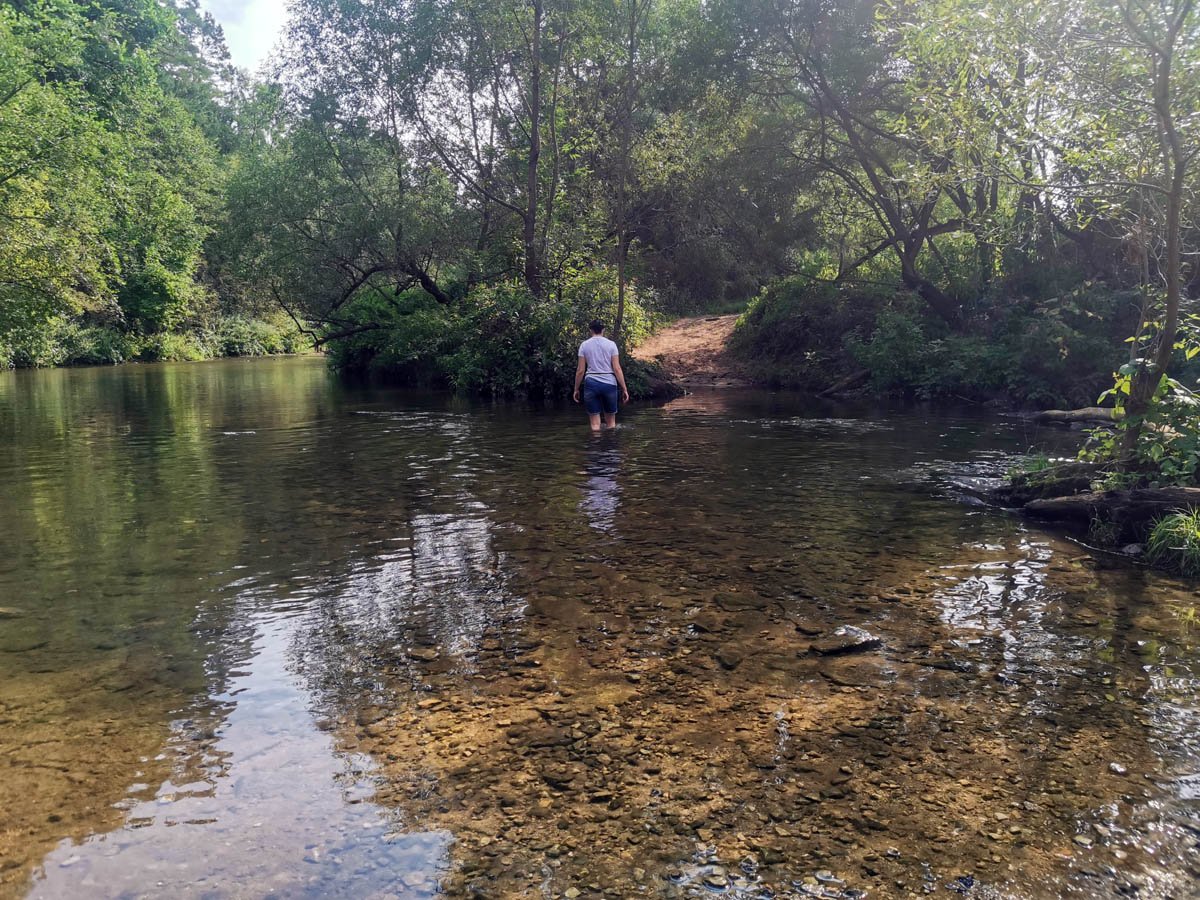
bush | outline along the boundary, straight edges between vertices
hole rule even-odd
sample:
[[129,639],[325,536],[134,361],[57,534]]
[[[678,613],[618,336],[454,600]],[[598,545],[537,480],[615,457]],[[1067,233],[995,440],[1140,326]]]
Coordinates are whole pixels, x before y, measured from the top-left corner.
[[926,304],[910,292],[887,287],[889,274],[881,272],[882,284],[830,283],[834,270],[813,256],[804,275],[778,281],[764,290],[740,319],[731,348],[746,360],[752,375],[775,385],[821,390],[857,370],[867,369],[874,392],[922,398],[953,397],[1043,406],[1091,406],[1121,360],[1124,336],[1136,326],[1139,303],[1134,293],[1114,291],[1102,285],[1085,284],[1050,299],[1037,300],[1016,296],[1002,284],[970,306],[965,324],[956,331],[930,312]]
[[209,358],[211,354],[198,335],[187,333],[161,333],[147,336],[140,341],[137,358],[142,361],[196,361]]
[[220,320],[214,332],[208,336],[207,342],[210,346],[210,355],[227,357],[258,356],[298,352],[311,347],[311,342],[290,323],[286,324],[259,319],[248,319],[234,316]]
[[188,330],[160,332],[141,335],[113,324],[86,324],[78,320],[57,319],[42,327],[12,332],[0,339],[0,368],[115,364],[131,361],[193,361],[219,356],[256,355],[299,352],[311,348],[311,342],[288,321],[233,318],[219,321],[207,331]]
[[867,334],[873,330],[876,316],[892,292],[869,287],[813,281],[810,276],[799,276],[775,282],[762,291],[739,319],[730,346],[731,350],[746,361],[753,376],[773,385],[816,389],[828,386],[857,367],[855,361],[846,351],[846,342],[852,335]]
[[55,365],[106,365],[126,362],[136,356],[136,345],[129,336],[110,326],[85,326],[74,323],[66,323],[56,332],[55,339],[61,349],[61,355]]
[[1130,296],[1087,285],[1068,296],[1041,302],[996,299],[988,305],[990,315],[973,319],[962,332],[951,331],[943,321],[929,316],[916,301],[897,302],[880,311],[868,340],[852,335],[846,345],[856,360],[871,373],[872,386],[880,392],[930,398],[953,396],[976,400],[1000,400],[1038,406],[1081,406],[1094,404],[1096,396],[1109,379],[1122,354],[1120,334],[1132,305]]
[[63,321],[55,319],[44,328],[24,328],[9,332],[0,344],[0,357],[6,367],[15,368],[54,366],[63,364],[64,358],[63,349],[56,339],[57,332]]
[[1168,515],[1156,522],[1147,541],[1147,558],[1152,564],[1175,571],[1190,577],[1200,576],[1200,509],[1190,509]]
[[[1189,486],[1200,484],[1200,396],[1175,379],[1163,376],[1149,408],[1141,421],[1122,417],[1115,430],[1107,428],[1093,430],[1079,457],[1087,462],[1120,463],[1114,477],[1118,478],[1122,487],[1182,485]],[[1117,373],[1115,387],[1109,392],[1116,395],[1117,409],[1123,409],[1132,375],[1133,364],[1127,364]],[[1138,431],[1130,459],[1125,459],[1125,444],[1129,428],[1136,425]]]
[[[396,299],[364,291],[346,310],[350,320],[377,326],[358,335],[329,341],[334,365],[343,370],[379,374],[404,383],[447,386],[463,392],[491,395],[563,396],[570,392],[580,341],[587,335],[587,322],[598,316],[610,323],[615,315],[615,285],[611,271],[601,268],[568,275],[549,298],[536,299],[518,279],[477,286],[455,305],[442,306],[421,291],[411,291]],[[645,293],[632,286],[627,292],[622,344],[629,345],[649,334],[654,323]],[[625,364],[627,373],[637,365],[628,359]],[[651,382],[651,372],[642,381]]]

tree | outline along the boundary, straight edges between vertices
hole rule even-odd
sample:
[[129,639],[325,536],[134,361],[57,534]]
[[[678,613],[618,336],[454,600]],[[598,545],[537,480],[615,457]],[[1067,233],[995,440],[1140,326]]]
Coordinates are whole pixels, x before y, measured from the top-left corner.
[[899,58],[890,34],[876,25],[877,2],[865,0],[834,6],[815,0],[766,0],[749,6],[740,24],[751,37],[759,71],[754,89],[787,112],[795,124],[795,137],[790,152],[832,176],[868,210],[876,232],[850,270],[884,252],[894,255],[903,284],[917,293],[944,321],[958,326],[963,318],[959,302],[924,272],[921,258],[928,253],[937,259],[936,238],[969,230],[968,222],[988,217],[994,198],[991,191],[967,192],[949,176],[953,164],[944,147],[921,139],[907,127],[906,67]]

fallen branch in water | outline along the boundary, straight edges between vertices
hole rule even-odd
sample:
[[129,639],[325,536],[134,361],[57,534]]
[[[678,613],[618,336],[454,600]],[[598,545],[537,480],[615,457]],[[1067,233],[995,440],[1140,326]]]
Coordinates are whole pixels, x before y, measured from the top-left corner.
[[851,390],[860,386],[868,380],[870,373],[867,369],[863,369],[844,378],[836,382],[816,395],[819,398],[829,397],[845,391]]
[[1200,488],[1180,487],[1165,487],[1078,493],[1073,495],[1031,500],[1023,506],[1025,514],[1041,519],[1085,526],[1096,520],[1109,523],[1118,529],[1119,540],[1139,540],[1144,538],[1145,532],[1155,520],[1171,512],[1191,508],[1200,508]]
[[1119,411],[1112,408],[1092,407],[1070,410],[1046,410],[1033,415],[1033,421],[1040,424],[1070,425],[1075,424],[1114,424],[1122,417]]

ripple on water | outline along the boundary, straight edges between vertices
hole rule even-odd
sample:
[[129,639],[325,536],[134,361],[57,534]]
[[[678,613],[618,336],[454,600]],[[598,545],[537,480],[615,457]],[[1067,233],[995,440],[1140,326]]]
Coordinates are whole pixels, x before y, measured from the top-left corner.
[[[480,406],[428,396],[337,385],[318,360],[54,373],[23,380],[20,396],[0,386],[0,427],[15,437],[0,464],[0,593],[17,616],[0,615],[0,750],[9,761],[0,800],[15,828],[0,833],[0,885],[46,897],[143,895],[547,896],[909,896],[929,891],[990,898],[1196,894],[1198,651],[1180,611],[1192,602],[1189,586],[1130,568],[1104,568],[1078,548],[989,511],[960,506],[1034,442],[1023,423],[946,412],[804,415],[806,400],[749,392],[706,395],[624,413],[628,428],[591,438],[576,409]],[[859,628],[880,639],[828,650]]]

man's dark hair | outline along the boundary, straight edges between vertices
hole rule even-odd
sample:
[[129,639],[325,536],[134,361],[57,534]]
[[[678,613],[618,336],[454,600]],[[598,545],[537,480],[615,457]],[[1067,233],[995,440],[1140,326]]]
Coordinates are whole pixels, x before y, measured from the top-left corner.
[[597,335],[602,333],[605,327],[604,323],[600,319],[596,319],[590,322],[589,328],[592,332]]

